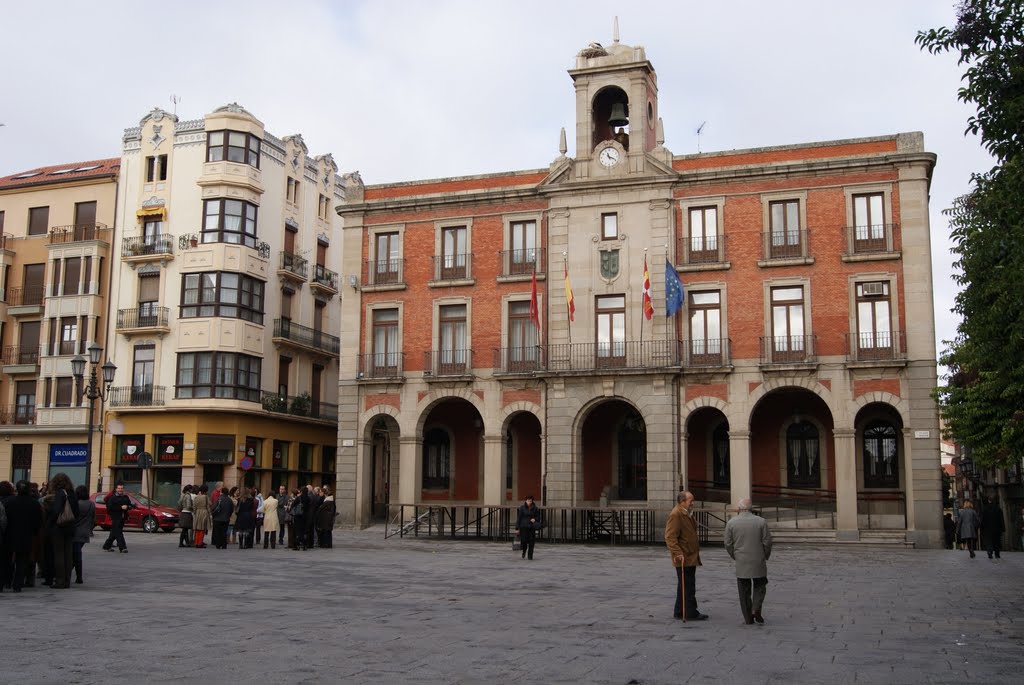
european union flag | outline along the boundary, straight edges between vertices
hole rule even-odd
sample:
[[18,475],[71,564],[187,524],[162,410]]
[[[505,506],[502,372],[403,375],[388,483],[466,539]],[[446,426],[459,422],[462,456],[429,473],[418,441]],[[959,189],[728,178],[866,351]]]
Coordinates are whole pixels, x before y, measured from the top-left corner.
[[665,279],[666,297],[666,317],[671,317],[682,309],[683,305],[683,286],[677,273],[670,261],[666,259]]

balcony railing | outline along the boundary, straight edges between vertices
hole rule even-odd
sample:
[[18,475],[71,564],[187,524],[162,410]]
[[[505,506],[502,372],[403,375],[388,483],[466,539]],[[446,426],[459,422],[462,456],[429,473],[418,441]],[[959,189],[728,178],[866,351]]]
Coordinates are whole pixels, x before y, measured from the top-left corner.
[[894,331],[877,331],[873,333],[847,333],[847,362],[872,361],[888,361],[905,360],[906,356],[903,333]]
[[848,255],[859,254],[882,254],[894,251],[894,232],[899,227],[895,224],[872,224],[874,225],[852,226],[846,227],[846,247],[845,251]]
[[580,343],[548,345],[546,357],[548,371],[597,371],[607,369],[626,370],[661,369],[679,367],[681,363],[680,346],[678,340],[655,340],[651,341],[622,341],[591,343]]
[[546,368],[545,361],[545,347],[540,345],[532,346],[510,347],[494,349],[494,368],[498,373],[513,374],[527,374],[542,371]]
[[72,340],[63,340],[56,343],[56,354],[59,356],[68,356],[76,354],[85,354],[85,349],[84,340],[80,342]]
[[499,252],[500,261],[502,266],[501,276],[531,276],[535,268],[538,275],[546,270],[546,248],[530,248],[528,249],[508,250]]
[[473,364],[473,350],[463,349],[454,349],[450,350],[437,350],[424,352],[424,366],[425,374],[437,377],[467,376],[472,374]]
[[120,309],[117,316],[116,329],[122,331],[138,329],[159,328],[169,327],[169,307],[148,307],[146,308]]
[[45,290],[44,286],[40,285],[39,286],[19,287],[13,287],[6,290],[6,303],[10,306],[14,307],[19,306],[41,306],[43,302]]
[[147,386],[124,386],[111,388],[108,396],[108,400],[111,407],[141,407],[164,406],[166,388],[162,386],[145,385]]
[[760,348],[761,352],[760,359],[760,364],[778,364],[811,363],[816,361],[816,336],[809,335],[793,336],[760,337]]
[[394,352],[386,353],[372,353],[359,355],[358,362],[358,378],[367,379],[394,379],[404,377],[404,353]]
[[764,258],[768,260],[800,258],[804,256],[809,237],[809,231],[805,229],[794,231],[769,231],[764,233]]
[[94,240],[108,240],[110,231],[104,223],[85,223],[54,227],[48,233],[48,243],[52,245]]
[[287,340],[334,355],[338,355],[340,348],[340,338],[299,324],[294,323],[287,319],[274,319],[273,337]]
[[39,363],[40,351],[39,347],[27,348],[22,348],[10,345],[3,348],[2,361],[3,365],[35,365]]
[[682,240],[683,254],[683,264],[688,265],[713,264],[726,262],[725,236],[714,236],[691,236]]
[[10,405],[0,407],[0,425],[34,425],[36,417],[36,408],[34,404],[32,405]]
[[338,288],[338,274],[320,265],[316,265],[313,275],[312,283],[319,286],[330,289],[337,292]]
[[301,280],[306,280],[308,276],[308,260],[300,256],[287,252],[282,251],[280,254],[280,270],[288,273],[293,274]]
[[399,285],[404,284],[404,259],[397,259],[374,260],[368,260],[366,263],[366,276],[363,283],[370,286],[387,285]]
[[731,363],[730,350],[730,339],[693,339],[682,341],[683,357],[683,367],[717,367],[726,366]]
[[175,237],[169,234],[159,234],[155,235],[126,237],[122,239],[122,246],[121,257],[129,259],[134,257],[168,255],[173,254],[173,245]]
[[296,396],[291,396],[284,394],[263,391],[262,396],[262,406],[267,412],[286,414],[311,418],[327,421],[337,421],[338,415],[338,405],[324,402],[312,398],[307,392]]
[[433,280],[463,280],[471,278],[472,254],[469,253],[435,256],[432,259],[433,264],[432,277]]

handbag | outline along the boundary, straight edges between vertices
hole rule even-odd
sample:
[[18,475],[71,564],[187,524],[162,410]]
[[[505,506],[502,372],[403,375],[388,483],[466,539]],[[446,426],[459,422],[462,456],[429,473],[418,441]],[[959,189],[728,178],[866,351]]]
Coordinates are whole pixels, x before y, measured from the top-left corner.
[[515,551],[521,551],[522,545],[521,541],[519,537],[519,532],[517,531],[514,539],[512,545],[512,549],[515,553]]
[[63,508],[59,515],[57,516],[56,523],[58,527],[69,527],[75,525],[76,519],[74,512],[70,504],[70,497],[65,490],[65,503]]

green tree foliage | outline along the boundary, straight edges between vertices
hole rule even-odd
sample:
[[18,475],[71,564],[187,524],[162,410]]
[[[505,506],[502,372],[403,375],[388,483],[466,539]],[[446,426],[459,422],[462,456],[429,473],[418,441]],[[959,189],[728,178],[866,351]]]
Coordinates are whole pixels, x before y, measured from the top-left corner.
[[931,53],[959,52],[959,64],[965,68],[958,99],[977,106],[977,113],[968,120],[967,132],[978,135],[984,147],[995,157],[997,164],[987,172],[972,175],[972,189],[947,209],[957,262],[955,279],[961,287],[954,309],[962,318],[955,341],[948,342],[941,361],[949,368],[948,383],[935,392],[948,426],[948,435],[970,449],[972,457],[980,464],[1006,466],[1019,462],[1024,454],[1024,155],[1024,5],[1018,0],[966,0],[958,7],[956,28],[942,28],[919,33],[915,42]]

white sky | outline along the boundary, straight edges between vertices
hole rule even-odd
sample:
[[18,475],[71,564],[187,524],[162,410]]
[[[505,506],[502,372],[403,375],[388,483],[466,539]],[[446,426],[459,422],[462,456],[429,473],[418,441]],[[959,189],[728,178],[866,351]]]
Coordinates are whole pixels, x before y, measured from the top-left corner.
[[0,176],[46,165],[119,155],[122,129],[136,124],[154,105],[172,111],[171,94],[179,96],[178,116],[193,120],[228,102],[238,101],[278,136],[302,132],[312,155],[332,152],[342,173],[359,169],[366,184],[545,167],[557,156],[559,128],[566,127],[573,156],[574,93],[567,73],[577,52],[592,41],[611,44],[613,17],[619,16],[621,42],[644,47],[657,72],[667,147],[676,154],[697,152],[697,126],[707,121],[699,146],[704,152],[921,130],[928,150],[939,155],[930,193],[937,341],[954,338],[952,261],[943,209],[968,189],[970,174],[992,166],[976,139],[962,134],[971,110],[955,99],[962,71],[954,56],[930,56],[913,43],[916,31],[955,23],[954,0],[741,0],[654,2],[433,0],[199,2],[16,2],[4,0],[0,14],[5,30],[0,52]]

